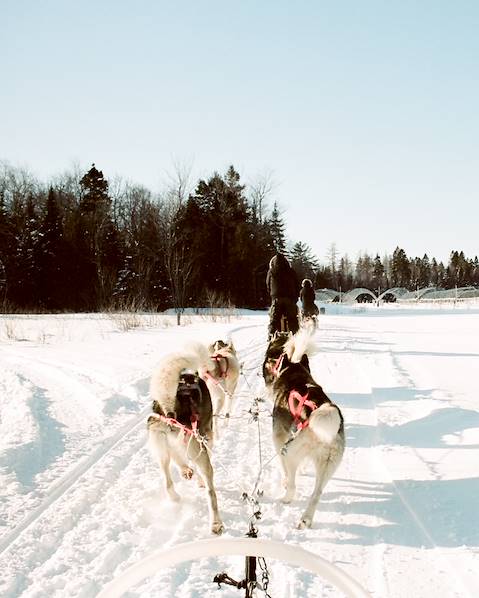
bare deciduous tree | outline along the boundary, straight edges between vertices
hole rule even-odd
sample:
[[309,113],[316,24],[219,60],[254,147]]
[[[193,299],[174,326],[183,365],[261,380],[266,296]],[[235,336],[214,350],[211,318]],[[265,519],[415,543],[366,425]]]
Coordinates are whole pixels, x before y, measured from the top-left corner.
[[268,198],[272,195],[277,185],[274,180],[272,171],[267,171],[258,175],[248,184],[249,192],[249,198],[252,206],[254,220],[260,224],[263,223]]

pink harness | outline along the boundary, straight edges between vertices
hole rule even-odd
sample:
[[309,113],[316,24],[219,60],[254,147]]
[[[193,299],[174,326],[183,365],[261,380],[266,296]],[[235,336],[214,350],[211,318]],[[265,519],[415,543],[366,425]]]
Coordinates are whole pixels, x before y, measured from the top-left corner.
[[[288,403],[289,409],[297,429],[299,431],[309,426],[309,418],[302,420],[301,416],[304,406],[309,407],[313,412],[318,406],[312,401],[308,399],[309,393],[302,395],[296,390],[292,389],[289,394],[288,399]],[[280,357],[276,361],[272,369],[273,375],[277,377],[285,355],[283,352]]]
[[278,359],[276,361],[272,369],[272,374],[277,377],[278,377],[279,373],[285,354],[286,353],[282,353]]
[[192,415],[190,419],[191,424],[191,428],[189,428],[185,425],[173,418],[162,415],[163,414],[153,413],[154,417],[158,418],[163,422],[173,427],[180,429],[185,435],[185,443],[186,441],[186,436],[189,435],[193,436],[197,436],[198,432],[198,419],[196,415]]
[[[219,370],[220,374],[219,373],[219,378],[225,379],[228,374],[229,362],[227,357],[220,354],[211,355],[211,359],[215,360],[218,365]],[[215,385],[219,385],[220,381],[210,371],[206,371],[204,377],[212,381]],[[225,361],[226,366],[224,370],[222,370],[221,365],[221,360]]]
[[302,420],[301,416],[304,406],[308,407],[313,411],[318,408],[315,403],[308,399],[309,393],[306,393],[304,396],[294,389],[290,391],[288,398],[288,403],[289,409],[297,429],[299,431],[309,426],[309,418]]

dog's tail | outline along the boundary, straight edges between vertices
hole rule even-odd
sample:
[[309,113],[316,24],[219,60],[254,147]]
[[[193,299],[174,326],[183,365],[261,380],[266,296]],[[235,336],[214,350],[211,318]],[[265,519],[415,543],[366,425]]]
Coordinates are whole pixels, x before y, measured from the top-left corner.
[[326,402],[321,405],[311,413],[309,420],[309,426],[319,440],[330,445],[338,434],[341,424],[341,419],[338,408],[331,403]]
[[289,360],[293,363],[299,363],[304,354],[312,355],[316,350],[315,346],[312,340],[314,330],[307,328],[301,328],[296,334],[287,340],[284,346],[284,350]]

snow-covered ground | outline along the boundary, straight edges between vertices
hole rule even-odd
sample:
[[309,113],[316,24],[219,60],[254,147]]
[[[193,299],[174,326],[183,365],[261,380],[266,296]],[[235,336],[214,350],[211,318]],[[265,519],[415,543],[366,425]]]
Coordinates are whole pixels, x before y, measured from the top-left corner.
[[[191,316],[181,328],[174,325],[174,317],[90,315],[0,316],[0,595],[10,597],[92,597],[122,571],[158,549],[193,540],[210,538],[206,499],[195,481],[178,480],[177,489],[184,499],[178,504],[166,500],[159,469],[146,450],[145,422],[151,406],[148,394],[149,375],[160,357],[191,338],[208,341],[231,336],[244,366],[232,419],[214,447],[215,480],[226,536],[240,538],[246,534],[252,507],[240,497],[253,489],[262,459],[259,536],[303,547],[336,564],[371,592],[375,598],[471,598],[479,595],[479,392],[479,309],[409,309],[369,307],[357,310],[328,307],[316,335],[318,352],[311,360],[313,375],[345,414],[347,447],[342,463],[321,499],[312,530],[294,529],[313,483],[312,471],[305,467],[299,478],[298,497],[289,507],[279,503],[280,471],[272,449],[270,404],[261,404],[259,425],[247,412],[264,391],[260,370],[265,348],[267,314],[259,312],[224,318]],[[229,587],[217,588],[211,578],[223,570],[238,580],[243,578],[243,557],[221,557],[189,562],[164,570],[127,592],[126,596],[239,597],[245,592]],[[340,592],[309,572],[269,560],[269,594],[274,598],[341,596]]]

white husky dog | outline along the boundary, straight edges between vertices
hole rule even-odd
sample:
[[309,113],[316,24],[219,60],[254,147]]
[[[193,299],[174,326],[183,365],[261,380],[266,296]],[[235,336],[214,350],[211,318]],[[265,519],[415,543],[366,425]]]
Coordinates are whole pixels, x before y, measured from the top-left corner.
[[223,524],[219,514],[216,493],[213,480],[213,471],[208,452],[213,439],[212,401],[208,388],[203,378],[207,372],[214,369],[215,363],[210,357],[207,347],[198,342],[191,342],[184,351],[166,355],[154,371],[151,380],[150,391],[153,402],[153,414],[148,419],[148,443],[151,452],[162,468],[169,498],[176,501],[179,497],[175,490],[170,470],[171,458],[177,464],[183,477],[190,480],[193,475],[193,464],[198,467],[203,484],[207,489],[211,531],[217,535],[223,532]]
[[232,342],[227,343],[222,340],[217,340],[209,346],[210,357],[215,362],[215,367],[207,373],[206,381],[212,398],[214,415],[216,418],[220,417],[229,418],[232,409],[234,394],[238,383],[241,367],[237,357],[236,351]]

